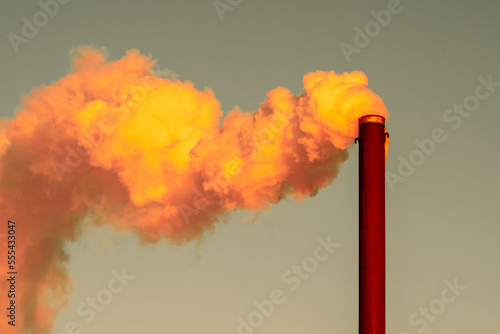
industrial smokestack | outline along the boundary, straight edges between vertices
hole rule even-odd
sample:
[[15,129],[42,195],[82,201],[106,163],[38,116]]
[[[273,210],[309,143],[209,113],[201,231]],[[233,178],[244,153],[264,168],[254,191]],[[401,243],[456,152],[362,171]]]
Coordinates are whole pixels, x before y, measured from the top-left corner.
[[[49,333],[60,309],[68,305],[72,280],[66,269],[69,256],[65,242],[77,240],[85,226],[110,225],[117,230],[135,233],[145,242],[156,242],[165,239],[174,244],[196,239],[211,230],[227,213],[240,210],[262,210],[288,197],[299,199],[315,195],[337,177],[340,164],[347,159],[349,148],[357,134],[357,122],[360,117],[372,113],[388,117],[387,109],[380,97],[366,87],[369,79],[361,72],[341,73],[318,71],[306,74],[303,79],[304,92],[296,96],[284,87],[274,88],[254,112],[242,112],[239,107],[223,113],[221,104],[210,89],[198,91],[191,82],[156,77],[152,71],[155,61],[133,49],[117,61],[108,61],[102,50],[83,47],[75,51],[72,72],[51,85],[36,89],[23,99],[23,106],[11,120],[0,119],[0,210],[4,216],[17,221],[17,234],[23,237],[23,243],[17,244],[16,265],[24,269],[17,282],[16,305],[22,305],[15,317],[18,332]],[[8,333],[10,326],[6,321],[0,321],[0,333]],[[0,292],[9,290],[7,280],[0,278]],[[0,293],[0,306],[9,303],[7,294]]]
[[385,329],[385,142],[386,138],[385,123],[385,118],[381,116],[369,115],[359,118],[359,238],[359,334],[385,334]]

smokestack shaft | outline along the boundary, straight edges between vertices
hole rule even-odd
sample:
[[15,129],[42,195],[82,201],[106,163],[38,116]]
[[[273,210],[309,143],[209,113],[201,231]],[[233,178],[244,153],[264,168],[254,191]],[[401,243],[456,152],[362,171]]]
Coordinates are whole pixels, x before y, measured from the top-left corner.
[[359,230],[359,334],[385,334],[385,135],[385,119],[380,116],[364,116],[359,119]]

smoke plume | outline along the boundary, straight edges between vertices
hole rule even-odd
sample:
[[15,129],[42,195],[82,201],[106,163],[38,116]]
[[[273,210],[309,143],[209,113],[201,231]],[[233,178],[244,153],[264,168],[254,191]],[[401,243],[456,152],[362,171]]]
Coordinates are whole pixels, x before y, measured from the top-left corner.
[[[237,210],[260,210],[287,197],[298,199],[313,195],[336,179],[340,164],[348,158],[347,150],[357,135],[357,119],[365,114],[377,114],[387,117],[387,110],[381,99],[366,87],[368,78],[361,72],[342,73],[316,71],[303,76],[304,93],[297,96],[282,86],[271,90],[255,112],[247,113],[235,108],[221,121],[220,103],[209,88],[199,92],[191,83],[156,77],[152,69],[156,62],[133,49],[118,61],[107,61],[105,51],[89,48],[76,49],[72,72],[52,85],[33,90],[23,101],[23,108],[11,119],[1,121],[0,128],[0,206],[4,218],[15,221],[19,242],[16,246],[18,278],[16,299],[20,302],[15,326],[18,332],[48,333],[60,308],[67,304],[72,285],[64,266],[69,256],[64,250],[65,242],[77,240],[84,219],[94,225],[111,224],[116,230],[133,232],[146,242],[156,242],[163,239],[175,244],[191,240],[212,229],[224,214]],[[2,320],[0,332],[5,333],[13,329]],[[9,302],[5,292],[0,297],[2,308]],[[6,280],[2,278],[1,291],[8,289]]]

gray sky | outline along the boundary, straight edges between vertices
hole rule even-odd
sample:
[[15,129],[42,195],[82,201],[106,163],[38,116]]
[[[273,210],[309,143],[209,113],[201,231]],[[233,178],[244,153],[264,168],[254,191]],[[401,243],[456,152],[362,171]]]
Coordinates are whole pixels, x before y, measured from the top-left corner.
[[[70,66],[69,50],[78,45],[106,46],[112,59],[119,59],[132,47],[158,60],[159,66],[175,72],[181,80],[191,80],[198,89],[211,88],[227,112],[236,105],[249,112],[257,109],[268,91],[280,85],[300,94],[303,75],[313,70],[364,71],[370,80],[368,87],[382,97],[391,114],[387,126],[391,139],[387,168],[392,180],[387,186],[387,333],[499,333],[500,290],[498,286],[500,243],[499,205],[500,189],[498,145],[500,141],[500,76],[499,63],[500,5],[494,1],[450,1],[401,0],[398,6],[394,1],[306,1],[220,0],[232,9],[218,14],[211,0],[139,1],[72,0],[59,7],[59,11],[25,43],[12,47],[8,33],[22,34],[23,16],[30,20],[42,8],[34,1],[17,2],[1,0],[0,27],[3,37],[0,47],[2,116],[9,118],[21,107],[21,98],[33,88],[52,83],[66,74]],[[231,213],[226,224],[218,224],[215,233],[198,242],[174,248],[164,242],[143,247],[131,235],[115,234],[106,229],[87,231],[77,243],[67,245],[71,255],[68,267],[75,284],[68,306],[58,316],[53,333],[61,333],[68,322],[76,322],[83,333],[183,333],[237,334],[238,316],[246,319],[257,309],[253,302],[268,299],[274,289],[282,292],[281,302],[253,333],[354,333],[357,328],[357,149],[353,146],[350,159],[342,165],[338,180],[315,196],[299,203],[288,199],[259,214],[253,224],[254,212]],[[341,245],[298,286],[286,282],[287,271],[313,254],[319,239],[328,238]],[[134,278],[90,321],[76,311],[88,297],[96,297],[122,269]],[[391,19],[378,25],[373,14],[390,8]],[[366,41],[356,37],[356,27],[371,34]],[[442,296],[442,290],[455,283],[462,288]],[[453,110],[454,105],[465,104],[462,114]],[[422,150],[415,141],[427,143]]]

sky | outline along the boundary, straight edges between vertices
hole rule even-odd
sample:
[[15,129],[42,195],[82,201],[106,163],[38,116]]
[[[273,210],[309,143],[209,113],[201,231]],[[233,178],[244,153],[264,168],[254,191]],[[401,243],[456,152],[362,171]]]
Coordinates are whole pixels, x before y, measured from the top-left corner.
[[[303,92],[302,76],[315,70],[342,72],[363,71],[369,79],[368,87],[382,98],[390,114],[386,125],[390,136],[386,184],[387,288],[387,334],[440,333],[499,333],[500,290],[498,286],[500,245],[498,156],[500,88],[499,5],[496,1],[427,1],[423,0],[379,1],[289,1],[235,0],[131,1],[61,0],[57,11],[30,36],[23,35],[25,20],[32,21],[44,6],[34,1],[17,2],[1,0],[1,118],[11,118],[23,107],[21,99],[35,88],[51,84],[65,76],[71,68],[71,49],[81,46],[105,47],[112,60],[120,59],[133,48],[157,60],[157,65],[182,81],[191,81],[197,89],[211,88],[225,113],[238,106],[245,112],[255,111],[271,89],[281,86],[296,94]],[[298,201],[289,198],[271,206],[269,210],[232,212],[200,239],[177,246],[162,241],[145,245],[133,234],[115,232],[109,228],[84,228],[79,238],[64,245],[70,256],[65,265],[74,284],[68,303],[57,316],[51,333],[204,333],[208,334],[259,333],[352,333],[357,332],[358,278],[358,172],[357,146],[352,146],[336,180],[315,196]],[[326,259],[317,262],[308,275],[300,276],[292,272],[293,265],[306,265],[325,242],[336,246],[323,248]],[[93,312],[88,297],[107,301]],[[24,37],[24,43],[13,42],[11,33]]]

